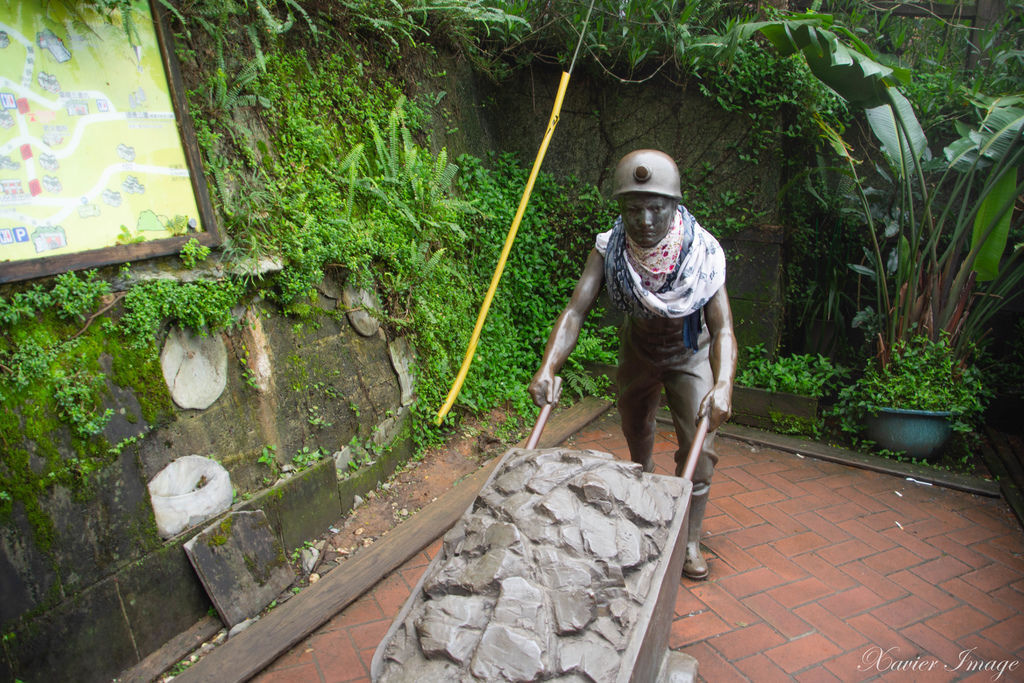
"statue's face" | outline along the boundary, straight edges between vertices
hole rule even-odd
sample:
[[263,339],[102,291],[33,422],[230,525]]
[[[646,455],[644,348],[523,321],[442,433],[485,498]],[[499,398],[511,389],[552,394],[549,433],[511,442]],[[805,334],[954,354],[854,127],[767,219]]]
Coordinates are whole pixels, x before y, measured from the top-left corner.
[[671,226],[676,206],[676,200],[665,196],[642,193],[628,193],[619,198],[620,211],[627,234],[639,247],[649,248],[655,246],[665,237]]

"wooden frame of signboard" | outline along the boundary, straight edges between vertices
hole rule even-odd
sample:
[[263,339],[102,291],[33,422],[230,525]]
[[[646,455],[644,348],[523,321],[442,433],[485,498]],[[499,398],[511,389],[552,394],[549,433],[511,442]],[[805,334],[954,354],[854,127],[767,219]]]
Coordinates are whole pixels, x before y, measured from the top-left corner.
[[115,244],[105,247],[64,254],[12,261],[0,262],[0,283],[40,278],[61,273],[141,260],[177,253],[188,240],[195,239],[205,246],[217,246],[223,241],[216,215],[211,204],[202,162],[192,122],[186,102],[180,70],[174,50],[173,36],[169,24],[168,13],[159,3],[148,0],[168,93],[173,107],[178,135],[181,143],[199,216],[201,230],[180,235],[127,244]]

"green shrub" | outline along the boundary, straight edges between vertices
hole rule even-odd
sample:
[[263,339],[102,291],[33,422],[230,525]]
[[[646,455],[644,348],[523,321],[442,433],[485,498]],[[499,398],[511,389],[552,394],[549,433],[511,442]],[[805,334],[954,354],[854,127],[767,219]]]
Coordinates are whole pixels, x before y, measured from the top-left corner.
[[[509,401],[521,414],[530,414],[535,410],[526,388],[540,361],[552,325],[569,298],[593,244],[594,235],[610,226],[616,210],[603,199],[595,187],[570,179],[561,184],[542,171],[538,177],[489,314],[471,371],[457,404],[477,412]],[[509,154],[492,156],[485,160],[464,156],[457,161],[461,169],[455,183],[461,198],[477,210],[462,217],[462,226],[468,238],[465,247],[468,281],[475,291],[465,331],[456,341],[448,380],[455,375],[479,305],[488,286],[529,172]],[[600,311],[595,311],[588,319],[567,369],[573,380],[566,383],[570,393],[600,389],[582,378],[582,364],[591,361],[614,362],[614,331],[599,327]]]
[[210,253],[210,248],[200,243],[196,238],[192,238],[183,245],[179,253],[179,257],[186,268],[194,268],[208,257]]
[[764,343],[746,348],[747,358],[737,377],[736,382],[744,386],[765,389],[771,391],[798,394],[815,398],[821,398],[837,388],[839,383],[848,376],[848,369],[833,364],[829,359],[819,354],[815,355],[806,354],[785,356],[774,360],[770,358]]

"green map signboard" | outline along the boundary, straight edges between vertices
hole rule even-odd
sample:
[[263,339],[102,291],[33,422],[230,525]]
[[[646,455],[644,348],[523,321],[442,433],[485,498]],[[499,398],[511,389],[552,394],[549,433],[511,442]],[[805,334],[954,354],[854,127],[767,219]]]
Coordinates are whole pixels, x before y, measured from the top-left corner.
[[192,166],[184,145],[165,64],[169,54],[159,40],[149,3],[133,2],[133,23],[138,31],[138,45],[130,44],[116,12],[110,21],[79,3],[27,0],[0,4],[0,270],[16,262],[58,258],[58,263],[23,270],[11,279],[172,252],[188,237],[204,237],[203,242],[216,242],[200,208],[206,193],[197,199]]

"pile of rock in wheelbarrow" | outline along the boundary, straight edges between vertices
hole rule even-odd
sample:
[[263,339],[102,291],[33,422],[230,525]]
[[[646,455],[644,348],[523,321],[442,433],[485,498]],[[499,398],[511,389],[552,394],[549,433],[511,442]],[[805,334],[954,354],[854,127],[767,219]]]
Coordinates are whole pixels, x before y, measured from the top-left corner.
[[378,648],[370,672],[375,681],[535,681],[539,680],[616,681],[692,680],[696,673],[696,660],[666,649],[685,546],[685,519],[692,484],[683,479],[643,473],[639,465],[618,461],[604,453],[561,449],[529,450],[509,450],[471,507],[446,535],[442,546]]

